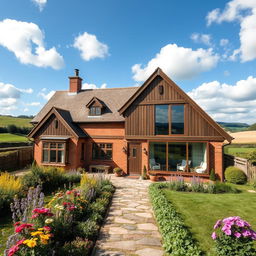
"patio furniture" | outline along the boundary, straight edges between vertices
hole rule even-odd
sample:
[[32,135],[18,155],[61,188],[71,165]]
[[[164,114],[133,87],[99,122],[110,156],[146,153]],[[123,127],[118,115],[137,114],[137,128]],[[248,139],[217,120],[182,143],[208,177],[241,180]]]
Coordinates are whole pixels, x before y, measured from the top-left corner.
[[205,162],[201,162],[200,165],[201,166],[195,167],[194,171],[200,174],[204,173],[205,172],[207,167],[207,163]]
[[182,160],[182,162],[178,164],[177,165],[177,171],[185,171],[186,170],[186,166],[188,166],[189,167],[191,163],[191,160],[188,160],[188,165],[186,160]]
[[160,170],[161,168],[160,164],[158,163],[156,163],[155,159],[151,159],[149,160],[150,162],[150,168],[153,170]]
[[111,167],[107,165],[90,165],[89,168],[89,172],[92,172],[93,169],[96,169],[98,173],[100,171],[104,171],[105,173],[109,173]]

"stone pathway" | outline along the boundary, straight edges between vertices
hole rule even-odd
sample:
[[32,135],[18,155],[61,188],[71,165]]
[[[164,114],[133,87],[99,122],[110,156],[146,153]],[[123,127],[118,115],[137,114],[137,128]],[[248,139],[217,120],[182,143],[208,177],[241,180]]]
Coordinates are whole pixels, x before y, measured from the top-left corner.
[[95,247],[94,256],[121,256],[125,255],[136,256],[163,256],[163,250],[161,244],[161,238],[153,216],[148,194],[148,186],[150,185],[150,181],[117,177],[111,175],[111,179],[116,188],[112,203],[105,223],[100,232],[100,235]]

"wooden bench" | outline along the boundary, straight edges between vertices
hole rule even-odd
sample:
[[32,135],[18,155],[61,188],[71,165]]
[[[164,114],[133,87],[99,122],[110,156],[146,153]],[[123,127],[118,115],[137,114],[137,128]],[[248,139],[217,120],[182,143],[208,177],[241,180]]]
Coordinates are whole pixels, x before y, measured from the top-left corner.
[[90,165],[89,168],[89,173],[90,171],[91,173],[93,168],[97,170],[98,171],[104,171],[104,173],[109,173],[111,167],[107,165]]

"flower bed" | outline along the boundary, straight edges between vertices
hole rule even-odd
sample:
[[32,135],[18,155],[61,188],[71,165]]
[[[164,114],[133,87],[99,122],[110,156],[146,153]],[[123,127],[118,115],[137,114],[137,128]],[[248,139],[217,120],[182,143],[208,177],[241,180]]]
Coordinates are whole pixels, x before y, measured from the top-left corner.
[[67,190],[60,191],[54,195],[48,204],[44,206],[44,196],[39,186],[35,189],[30,189],[27,197],[20,200],[16,198],[12,206],[12,210],[15,229],[14,234],[9,237],[5,254],[9,256],[16,255],[50,255],[63,256],[68,255],[85,256],[90,254],[98,234],[98,232],[115,189],[109,180],[100,175],[89,177],[84,173],[81,182],[80,188],[70,188]]
[[202,251],[194,240],[193,241],[192,235],[188,229],[185,225],[183,220],[177,212],[174,207],[166,198],[162,190],[164,188],[168,185],[165,183],[156,183],[149,186],[149,192],[155,216],[162,236],[163,242],[163,246],[165,250],[167,255],[178,256],[182,255],[193,256],[197,256],[202,255]]

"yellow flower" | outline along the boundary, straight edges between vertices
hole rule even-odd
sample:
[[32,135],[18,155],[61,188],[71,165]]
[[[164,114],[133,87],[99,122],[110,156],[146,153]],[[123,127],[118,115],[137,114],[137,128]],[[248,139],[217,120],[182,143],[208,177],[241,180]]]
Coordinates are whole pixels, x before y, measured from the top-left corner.
[[42,234],[41,236],[40,234],[40,239],[45,240],[49,240],[51,236],[50,234]]
[[41,231],[34,231],[36,232],[31,232],[31,236],[43,235],[42,234],[44,233]]
[[27,245],[28,247],[33,248],[37,245],[37,241],[36,243],[37,238],[31,238],[33,239],[28,239],[23,242],[23,244]]
[[39,231],[43,231],[45,229],[43,228],[38,228]]
[[47,218],[45,221],[46,224],[49,224],[53,222],[54,220],[51,218]]

